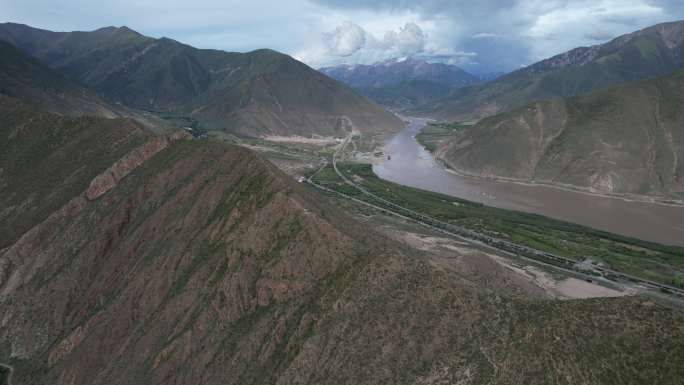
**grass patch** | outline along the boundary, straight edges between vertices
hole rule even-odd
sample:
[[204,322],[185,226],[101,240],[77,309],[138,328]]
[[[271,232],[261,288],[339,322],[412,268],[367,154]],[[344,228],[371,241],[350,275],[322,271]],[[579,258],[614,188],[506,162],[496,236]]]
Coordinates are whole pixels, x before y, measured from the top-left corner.
[[416,140],[430,152],[434,152],[440,144],[459,133],[471,125],[469,124],[456,122],[454,123],[430,123],[422,128],[419,134],[416,135]]

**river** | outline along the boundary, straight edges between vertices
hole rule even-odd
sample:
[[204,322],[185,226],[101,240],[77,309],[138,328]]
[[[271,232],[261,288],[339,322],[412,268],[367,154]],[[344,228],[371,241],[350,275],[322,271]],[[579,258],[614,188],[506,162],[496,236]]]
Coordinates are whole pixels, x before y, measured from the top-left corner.
[[434,157],[415,140],[415,136],[426,123],[425,119],[411,118],[411,124],[389,140],[385,145],[385,152],[392,157],[373,167],[374,172],[382,179],[409,186],[446,194],[496,207],[533,213],[583,225],[606,231],[664,244],[684,246],[684,207],[629,201],[616,198],[598,196],[546,186],[521,184],[464,177],[447,171],[435,161]]

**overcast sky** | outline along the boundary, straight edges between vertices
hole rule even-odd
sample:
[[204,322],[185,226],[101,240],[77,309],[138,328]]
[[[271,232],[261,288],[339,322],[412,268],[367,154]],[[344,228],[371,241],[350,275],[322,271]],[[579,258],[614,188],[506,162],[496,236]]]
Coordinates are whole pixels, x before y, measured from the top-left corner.
[[508,71],[581,45],[590,45],[604,42],[616,36],[661,22],[684,19],[684,0],[421,0],[289,0],[275,1],[197,0],[187,1],[165,0],[0,0],[0,19],[58,31],[90,30],[109,25],[126,26],[153,37],[165,36],[202,48],[214,48],[235,51],[246,51],[267,47],[287,53],[315,67],[345,63],[370,63],[391,58],[412,55],[435,61],[455,63],[473,72]]

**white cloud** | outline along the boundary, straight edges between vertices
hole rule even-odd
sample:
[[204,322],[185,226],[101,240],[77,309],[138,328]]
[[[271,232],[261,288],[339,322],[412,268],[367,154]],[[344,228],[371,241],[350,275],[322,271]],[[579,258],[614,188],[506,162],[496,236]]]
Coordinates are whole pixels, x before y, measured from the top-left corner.
[[335,64],[340,61],[358,63],[370,63],[400,56],[413,56],[427,53],[427,35],[419,25],[413,22],[407,22],[397,29],[385,30],[382,39],[353,22],[345,21],[329,32],[322,33],[320,42],[311,42],[306,48],[295,54],[295,57],[313,65],[322,65]]
[[399,31],[391,30],[386,31],[382,39],[379,39],[372,34],[353,22],[346,21],[330,32],[322,33],[322,41],[327,48],[330,55],[346,57],[351,55],[362,49],[382,51],[386,51],[392,54],[405,55],[412,55],[424,52],[426,36],[423,31],[417,24],[410,22],[399,28]]
[[418,25],[414,23],[406,23],[400,30],[398,33],[394,31],[387,31],[383,40],[388,46],[403,55],[413,55],[422,52],[424,49],[426,36]]
[[329,33],[323,33],[322,38],[323,42],[328,48],[331,55],[346,57],[355,53],[366,45],[366,32],[358,25],[348,21],[345,21],[342,25],[338,26],[335,30]]

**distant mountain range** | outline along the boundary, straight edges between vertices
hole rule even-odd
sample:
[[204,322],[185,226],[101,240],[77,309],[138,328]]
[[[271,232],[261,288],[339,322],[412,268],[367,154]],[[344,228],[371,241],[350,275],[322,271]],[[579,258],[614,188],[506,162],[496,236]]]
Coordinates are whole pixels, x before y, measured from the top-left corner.
[[344,65],[321,68],[321,72],[348,85],[378,102],[393,107],[404,107],[427,103],[446,96],[454,89],[480,83],[481,79],[455,66],[441,63],[431,63],[412,57],[406,57],[388,60],[370,65]]
[[443,99],[414,109],[413,113],[419,113],[447,120],[466,120],[477,119],[522,106],[532,101],[577,95],[601,88],[630,81],[667,74],[684,66],[684,22],[671,22],[654,26],[619,37],[607,43],[590,47],[580,47],[534,64],[484,84],[458,89]]
[[203,128],[218,129],[249,136],[268,135],[327,135],[344,136],[346,124],[349,120],[357,130],[369,132],[388,132],[402,127],[400,120],[350,89],[286,55],[270,50],[260,50],[248,53],[232,53],[214,50],[202,50],[165,38],[155,39],[144,36],[126,27],[109,27],[90,32],[52,32],[18,24],[0,24],[0,39],[10,43],[71,81],[82,84],[113,104],[119,103],[128,107],[183,116],[197,121]]
[[380,87],[394,85],[402,82],[416,80],[429,81],[452,87],[461,87],[477,83],[479,79],[456,66],[440,63],[431,63],[412,57],[404,57],[384,61],[369,65],[344,65],[320,68],[320,71],[355,88],[374,87]]

